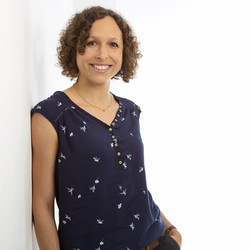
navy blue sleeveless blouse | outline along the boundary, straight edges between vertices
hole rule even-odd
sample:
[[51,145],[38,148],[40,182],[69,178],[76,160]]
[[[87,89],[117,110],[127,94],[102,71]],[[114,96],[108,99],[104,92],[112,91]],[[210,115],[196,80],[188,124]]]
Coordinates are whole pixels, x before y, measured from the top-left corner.
[[59,143],[55,171],[56,200],[59,210],[59,222],[58,233],[61,249],[66,250],[139,250],[154,241],[163,233],[165,226],[158,207],[154,202],[150,193],[147,189],[144,161],[143,143],[140,133],[139,119],[141,111],[135,103],[127,99],[113,95],[115,99],[119,104],[119,108],[113,121],[109,126],[77,105],[62,91],[57,91],[50,97],[40,102],[31,110],[31,115],[35,112],[41,113],[51,122],[57,133]]

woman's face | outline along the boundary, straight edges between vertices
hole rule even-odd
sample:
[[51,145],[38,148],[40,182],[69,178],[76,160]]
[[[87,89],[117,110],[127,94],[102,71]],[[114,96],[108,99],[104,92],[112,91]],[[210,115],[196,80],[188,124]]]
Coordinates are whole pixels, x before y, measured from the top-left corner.
[[96,20],[93,24],[89,32],[89,38],[87,39],[84,54],[80,54],[77,50],[76,60],[79,71],[79,80],[89,84],[102,84],[109,83],[111,78],[119,71],[122,65],[123,43],[122,33],[120,29],[113,18],[109,16],[105,17],[105,18]]

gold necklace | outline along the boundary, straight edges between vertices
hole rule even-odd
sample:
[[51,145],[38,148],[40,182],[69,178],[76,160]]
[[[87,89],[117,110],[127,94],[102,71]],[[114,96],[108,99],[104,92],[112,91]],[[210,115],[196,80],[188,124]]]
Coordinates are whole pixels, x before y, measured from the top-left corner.
[[90,105],[98,109],[103,111],[104,112],[111,106],[113,99],[111,93],[109,92],[111,100],[110,101],[109,105],[104,109],[94,105],[90,103],[84,98],[83,98],[77,90],[75,86],[75,85],[74,83],[73,87],[78,95],[80,95],[78,96]]

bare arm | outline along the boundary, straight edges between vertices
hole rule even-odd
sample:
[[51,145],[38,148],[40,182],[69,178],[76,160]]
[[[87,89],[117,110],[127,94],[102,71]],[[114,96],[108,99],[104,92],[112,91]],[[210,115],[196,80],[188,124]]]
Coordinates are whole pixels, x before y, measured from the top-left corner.
[[[172,229],[169,234],[171,237],[175,239],[175,240],[179,245],[180,247],[182,243],[182,237],[178,230],[176,229]],[[171,226],[173,224],[169,222],[167,219],[161,211],[162,220],[163,219],[164,221],[166,226],[165,230]]]
[[54,178],[55,163],[58,145],[57,135],[52,125],[45,117],[38,113],[33,113],[31,122],[32,138],[32,207],[35,229],[38,243],[40,250],[60,250],[58,234],[57,231],[54,216],[54,199],[55,195]]

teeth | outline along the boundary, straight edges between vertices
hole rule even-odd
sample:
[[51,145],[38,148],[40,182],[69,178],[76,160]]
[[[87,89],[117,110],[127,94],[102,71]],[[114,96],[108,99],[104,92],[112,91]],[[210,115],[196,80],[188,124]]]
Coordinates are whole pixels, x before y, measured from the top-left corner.
[[96,69],[100,70],[104,70],[110,67],[107,65],[93,65]]

